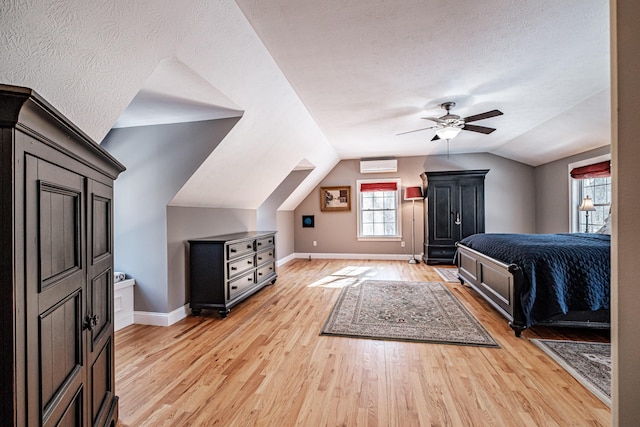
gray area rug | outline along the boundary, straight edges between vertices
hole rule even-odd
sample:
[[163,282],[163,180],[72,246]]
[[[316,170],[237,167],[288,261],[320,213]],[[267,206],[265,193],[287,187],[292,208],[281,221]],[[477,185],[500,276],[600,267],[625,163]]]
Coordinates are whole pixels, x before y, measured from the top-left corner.
[[344,287],[331,313],[322,330],[322,334],[363,338],[453,344],[492,347],[500,347],[497,343],[478,321],[455,297],[442,283],[432,282],[376,281],[370,280]]
[[605,403],[611,407],[610,385],[611,381],[611,346],[607,343],[601,343],[555,340],[531,339],[534,343],[550,356],[575,378]]
[[442,278],[445,282],[451,282],[449,283],[459,282],[458,275],[458,269],[456,268],[434,268],[434,269]]

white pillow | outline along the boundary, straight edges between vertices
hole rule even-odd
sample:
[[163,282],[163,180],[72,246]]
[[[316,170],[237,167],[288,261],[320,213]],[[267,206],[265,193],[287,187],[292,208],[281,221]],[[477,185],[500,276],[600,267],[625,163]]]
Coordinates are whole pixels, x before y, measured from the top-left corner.
[[605,220],[603,226],[599,229],[595,232],[599,234],[604,234],[611,235],[611,215],[609,215]]

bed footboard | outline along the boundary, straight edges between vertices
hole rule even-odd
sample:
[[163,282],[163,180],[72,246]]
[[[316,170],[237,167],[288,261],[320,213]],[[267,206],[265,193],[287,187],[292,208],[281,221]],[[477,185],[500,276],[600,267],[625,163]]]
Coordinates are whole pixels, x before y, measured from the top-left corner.
[[516,336],[521,336],[522,332],[526,327],[519,296],[523,286],[523,272],[516,264],[506,264],[496,260],[463,245],[457,243],[457,257],[458,275],[462,284],[466,283],[480,294],[488,303],[509,320],[509,325],[514,331]]

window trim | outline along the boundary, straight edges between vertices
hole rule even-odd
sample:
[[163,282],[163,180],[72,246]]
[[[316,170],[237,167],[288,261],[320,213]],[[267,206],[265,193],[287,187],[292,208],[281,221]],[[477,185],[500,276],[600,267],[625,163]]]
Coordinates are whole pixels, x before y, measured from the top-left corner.
[[579,180],[571,177],[570,173],[575,168],[597,163],[611,160],[611,153],[602,155],[568,164],[568,169],[567,173],[569,193],[569,218],[570,232],[575,233],[580,232],[579,225],[579,214],[578,207],[582,203]]
[[[402,232],[402,201],[401,197],[402,187],[400,178],[388,178],[384,179],[362,179],[356,180],[356,191],[357,213],[357,241],[400,241],[403,239]],[[362,235],[361,233],[362,207],[361,196],[362,192],[360,190],[361,184],[378,183],[390,183],[392,182],[396,184],[396,235],[390,236],[374,236]]]

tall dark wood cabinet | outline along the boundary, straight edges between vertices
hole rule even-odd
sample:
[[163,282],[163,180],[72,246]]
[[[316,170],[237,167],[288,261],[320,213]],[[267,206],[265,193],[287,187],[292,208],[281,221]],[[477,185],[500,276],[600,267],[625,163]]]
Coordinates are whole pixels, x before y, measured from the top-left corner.
[[489,170],[465,170],[457,171],[424,172],[421,176],[426,182],[426,202],[424,253],[423,259],[428,264],[453,264],[456,249],[455,245],[457,241],[472,234],[484,233],[485,229],[484,194],[484,183],[485,177]]
[[32,90],[19,87],[0,85],[0,267],[0,347],[2,351],[0,367],[0,417],[5,425],[30,426],[115,426],[118,410],[114,373],[113,293],[113,182],[124,167]]

